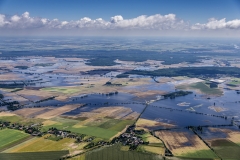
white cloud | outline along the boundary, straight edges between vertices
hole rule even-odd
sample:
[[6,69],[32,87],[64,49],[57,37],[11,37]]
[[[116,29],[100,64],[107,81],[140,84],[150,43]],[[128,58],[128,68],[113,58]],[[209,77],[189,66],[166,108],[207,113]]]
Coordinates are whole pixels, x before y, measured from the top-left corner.
[[204,29],[208,29],[212,30],[221,29],[239,29],[240,27],[240,20],[236,19],[237,20],[226,21],[226,19],[224,18],[219,20],[212,18],[210,19],[209,19],[208,23],[204,24],[197,23],[191,27],[193,28],[191,29],[199,29],[197,30]]
[[[137,34],[143,34],[148,35],[148,32],[155,36],[155,33],[160,33],[163,35],[174,35],[175,33],[179,33],[184,36],[184,34],[188,32],[189,35],[195,34],[202,35],[202,33],[211,34],[210,31],[215,30],[220,31],[213,34],[217,35],[219,33],[223,34],[223,30],[226,35],[231,32],[233,36],[236,35],[236,30],[239,34],[240,30],[240,19],[237,19],[228,21],[224,18],[219,20],[213,18],[209,19],[207,23],[198,23],[191,25],[187,22],[180,19],[174,14],[170,14],[164,15],[158,14],[147,16],[148,15],[143,15],[133,18],[124,19],[121,15],[117,15],[110,18],[110,20],[105,20],[101,18],[93,19],[88,17],[84,17],[74,21],[62,21],[58,19],[52,19],[36,17],[31,17],[30,12],[26,12],[21,15],[17,15],[9,16],[0,14],[0,31],[9,30],[21,33],[23,30],[27,32],[31,30],[32,32],[39,29],[42,33],[49,30],[54,31],[62,30],[63,32],[68,31],[83,31],[85,34],[85,31],[89,31],[93,33],[96,33],[103,30],[110,34],[116,31],[120,34],[121,33],[117,31],[130,31],[127,33],[133,33],[132,30]],[[149,31],[147,32],[142,32],[143,30]]]
[[5,15],[0,14],[0,27],[3,26],[4,26],[5,22]]
[[29,18],[29,12],[26,12],[21,15],[25,18]]
[[110,21],[106,21],[100,18],[93,20],[88,17],[82,18],[76,21],[60,21],[57,19],[50,20],[46,18],[30,17],[29,12],[26,12],[21,15],[14,15],[10,18],[6,19],[4,14],[0,16],[0,22],[1,28],[23,29],[26,28],[40,28],[55,29],[53,28],[60,29],[74,29],[79,28],[84,29],[153,29],[157,30],[170,29],[176,29],[187,26],[184,21],[176,19],[176,15],[173,14],[163,15],[158,14],[149,16],[143,15],[135,18],[129,19],[124,19],[121,15],[117,15],[110,18]]
[[110,21],[112,22],[110,23],[116,23],[123,20],[123,17],[120,15],[116,15],[118,16],[111,17]]
[[15,15],[11,17],[11,21],[16,22],[20,20],[21,18],[19,16]]

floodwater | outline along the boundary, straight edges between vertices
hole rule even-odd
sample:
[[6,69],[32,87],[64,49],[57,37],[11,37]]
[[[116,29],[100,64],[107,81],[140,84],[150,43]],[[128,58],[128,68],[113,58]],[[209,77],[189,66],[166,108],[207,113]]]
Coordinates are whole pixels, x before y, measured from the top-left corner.
[[[185,111],[180,111],[172,109],[169,109],[152,106],[148,106],[146,110],[144,112],[141,117],[142,118],[153,120],[160,122],[171,124],[176,126],[177,127],[196,126],[202,126],[211,125],[209,126],[216,125],[226,125],[231,124],[231,120],[229,119],[225,120],[224,118],[216,117],[208,115],[196,114],[195,112]],[[161,129],[166,127],[162,126],[160,127],[155,127],[151,129]]]
[[[211,97],[209,100],[208,97],[195,93],[180,97],[176,97],[175,99],[166,99],[153,102],[152,105],[155,105],[163,107],[170,107],[176,109],[193,111],[198,112],[225,116],[232,117],[234,116],[236,119],[240,119],[240,108],[239,110],[240,104],[240,96],[236,91],[232,90],[224,90],[224,95],[219,97]],[[214,106],[214,102],[216,107],[215,110],[209,106]]]
[[82,112],[87,112],[103,107],[122,106],[123,106],[131,109],[136,112],[141,113],[145,106],[145,103],[142,103],[135,101],[132,100],[134,96],[130,94],[124,93],[119,93],[111,96],[108,96],[100,94],[89,94],[85,97],[82,95],[72,97],[69,101],[50,100],[38,103],[32,103],[28,105],[25,106],[28,107],[32,107],[36,106],[47,107],[47,106],[60,107],[69,104],[88,104],[87,106],[81,107],[72,111],[65,113],[65,115],[76,115]]

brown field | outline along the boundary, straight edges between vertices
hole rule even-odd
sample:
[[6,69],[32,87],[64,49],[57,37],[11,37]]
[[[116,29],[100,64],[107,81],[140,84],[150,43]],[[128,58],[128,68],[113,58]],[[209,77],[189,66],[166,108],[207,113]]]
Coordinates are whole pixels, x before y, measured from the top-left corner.
[[14,93],[7,93],[3,95],[6,97],[8,97],[14,101],[17,101],[21,104],[27,102],[29,102],[29,100],[25,98]]
[[[13,80],[24,80],[24,77],[18,75],[13,73],[6,73],[4,74],[0,74],[0,80],[4,81]],[[1,65],[2,67],[2,64]]]
[[[90,113],[98,113],[98,115],[96,116],[101,117],[107,117],[105,116],[117,119],[121,119],[123,116],[128,114],[132,112],[133,111],[129,108],[128,108],[121,106],[116,106],[112,107],[102,107],[95,110]],[[83,117],[87,117],[85,116],[83,115]]]
[[78,104],[74,104],[76,105],[66,105],[62,107],[57,108],[47,112],[39,115],[37,116],[36,117],[36,118],[49,119],[53,118],[62,114],[70,111],[80,107],[82,105]]
[[156,99],[156,96],[165,94],[168,93],[164,91],[150,90],[148,91],[141,92],[137,91],[131,91],[127,92],[133,94],[139,98],[142,98],[140,99],[145,98],[143,99],[147,98],[151,98]]
[[236,131],[228,129],[214,128],[210,128],[209,127],[210,131],[215,132],[223,132],[227,134],[227,137],[226,138],[231,141],[235,143],[240,144],[240,132],[238,131]]
[[2,111],[1,113],[0,111],[0,116],[12,116],[17,115],[11,112],[6,112]]
[[159,132],[155,132],[156,136],[163,140],[168,149],[176,156],[178,156],[190,153],[193,152],[191,153],[201,150],[210,150],[197,136],[193,134],[189,134],[188,132],[172,131],[157,131]]
[[141,118],[139,119],[138,120],[136,124],[136,127],[145,128],[147,129],[149,127],[155,127],[160,126],[168,128],[171,128],[175,126],[175,125],[165,123],[161,122],[159,122],[151,120]]
[[16,94],[21,96],[25,98],[30,100],[31,101],[36,101],[49,98],[49,97],[56,96],[55,94],[51,93],[41,90],[35,90],[26,89],[16,92]]
[[208,108],[216,112],[220,112],[228,110],[227,109],[222,107],[216,106],[209,106]]
[[[120,106],[117,106],[113,107],[102,107],[97,109],[90,112],[83,112],[77,116],[71,117],[74,118],[78,117],[85,118],[87,119],[75,125],[75,127],[78,126],[93,124],[100,124],[107,120],[106,118],[123,119],[128,119],[132,118],[133,121],[133,118],[137,117],[136,114],[136,113],[129,114],[130,113],[133,111],[129,108],[124,107]],[[128,116],[124,117],[124,115],[130,114]]]
[[69,97],[61,95],[62,96],[59,96],[55,97],[55,100],[62,101],[67,101]]
[[30,117],[31,115],[37,113],[35,112],[40,112],[46,109],[47,108],[22,108],[24,109],[19,109],[19,110],[12,112],[15,114],[25,117]]
[[134,112],[124,117],[123,118],[123,119],[128,120],[133,120],[137,119],[140,114],[136,112]]
[[126,115],[132,112],[133,111],[129,108],[120,108],[116,110],[109,114],[108,113],[108,117],[111,117],[116,119],[120,119]]

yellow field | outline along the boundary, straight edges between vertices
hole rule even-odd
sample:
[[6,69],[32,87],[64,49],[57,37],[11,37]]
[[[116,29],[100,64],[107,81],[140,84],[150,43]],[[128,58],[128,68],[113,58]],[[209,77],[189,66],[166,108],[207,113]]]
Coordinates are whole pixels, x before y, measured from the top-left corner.
[[140,118],[139,118],[136,124],[137,127],[143,128],[148,127],[152,127],[161,126],[171,128],[169,127],[174,127],[174,125],[161,122],[159,122],[151,120]]
[[46,126],[57,124],[61,125],[59,124],[62,124],[57,122],[58,121],[47,120],[45,121],[43,121],[43,125]]
[[[211,150],[195,135],[191,135],[186,132],[182,132],[166,131],[159,131],[155,133],[159,138],[163,140],[168,149],[176,156],[187,155],[185,154],[193,153],[197,151],[204,150]],[[189,145],[184,145],[187,143]]]
[[3,117],[8,116],[13,116],[17,115],[11,112],[6,112],[2,111],[1,113],[0,111],[0,116],[5,116]]
[[45,135],[44,137],[38,138],[34,138],[27,141],[5,151],[6,152],[11,152],[9,153],[18,152],[31,152],[46,151],[50,151],[65,150],[69,150],[71,155],[72,154],[77,152],[81,152],[84,146],[88,144],[87,142],[81,143],[74,143],[75,139],[65,138],[61,140],[57,141],[50,140],[44,138],[51,135]]
[[215,132],[222,132],[227,134],[227,139],[237,144],[240,144],[240,132],[231,130],[229,129],[214,128],[209,127],[210,131]]
[[165,148],[160,147],[148,146],[142,146],[144,150],[148,152],[157,154],[162,155],[164,155],[165,151]]

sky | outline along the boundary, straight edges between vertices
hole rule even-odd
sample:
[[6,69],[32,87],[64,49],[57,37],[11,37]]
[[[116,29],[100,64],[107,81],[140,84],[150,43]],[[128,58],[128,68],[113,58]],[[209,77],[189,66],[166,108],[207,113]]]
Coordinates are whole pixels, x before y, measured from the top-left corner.
[[51,35],[82,36],[169,36],[182,36],[227,37],[240,37],[240,0],[0,0],[0,34],[5,36],[38,35],[47,36]]

